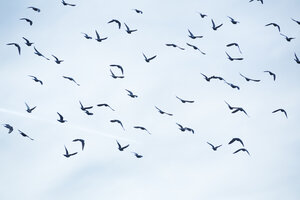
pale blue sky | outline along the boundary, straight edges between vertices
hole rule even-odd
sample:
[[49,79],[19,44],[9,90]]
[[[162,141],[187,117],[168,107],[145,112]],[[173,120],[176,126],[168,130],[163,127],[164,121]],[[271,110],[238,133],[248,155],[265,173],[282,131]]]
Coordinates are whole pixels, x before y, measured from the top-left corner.
[[[0,127],[0,198],[5,200],[24,199],[62,200],[101,199],[119,199],[144,200],[157,199],[266,200],[299,199],[300,168],[299,156],[300,66],[294,60],[294,51],[300,58],[300,27],[291,18],[299,20],[300,1],[265,0],[263,5],[255,1],[249,4],[247,0],[219,0],[157,1],[124,1],[67,0],[76,7],[64,7],[60,1],[17,0],[0,2],[1,29],[0,34],[0,90],[2,95],[0,107],[0,123],[10,123],[16,130],[9,135],[4,127]],[[219,81],[206,82],[200,73],[222,76],[226,81],[239,85],[241,90],[233,89]],[[125,79],[115,80],[110,75],[110,64],[121,64],[124,68]],[[235,47],[227,48],[226,43],[239,42],[244,60],[231,62],[226,58],[225,50],[234,57],[241,56]],[[240,144],[226,145],[234,136],[242,139],[251,156],[244,153],[232,154],[236,149],[240,148]],[[249,118],[241,113],[231,114],[224,100],[235,106],[241,106],[249,113]],[[22,37],[28,38],[40,52],[52,60],[48,61],[35,55],[33,48],[25,45]],[[86,40],[80,32],[85,32],[94,38],[95,30],[108,39],[100,43],[94,40]],[[264,26],[272,22],[279,23],[283,34],[297,38],[289,43],[279,33],[276,28]],[[79,100],[86,106],[93,105],[93,116],[88,116],[80,110]],[[63,157],[65,144],[70,152],[78,151],[78,155],[67,159]],[[195,130],[195,134],[179,131],[176,122]],[[224,24],[217,32],[211,29],[211,19]],[[87,143],[83,152],[80,145],[71,141],[76,138],[83,138]],[[65,125],[57,122],[57,112],[62,113],[68,121]],[[208,55],[203,55],[187,46],[187,42],[196,45]],[[176,99],[176,95],[185,99],[194,100],[195,104],[182,104]],[[262,81],[258,83],[244,81],[239,73]],[[123,145],[130,144],[129,148],[120,153],[117,148],[116,139]],[[188,28],[196,35],[204,35],[202,39],[188,39]],[[285,108],[288,114],[288,119],[281,113],[271,114],[276,108]],[[98,103],[108,103],[117,111],[96,107]],[[142,131],[134,129],[136,125],[145,126],[153,135],[148,135]],[[122,21],[122,29],[118,29],[116,24],[107,24],[112,18]],[[11,42],[20,44],[22,52],[20,57],[15,47],[5,45]],[[142,52],[149,56],[158,55],[149,64],[144,61]],[[31,114],[27,113],[24,102],[37,107]],[[167,43],[174,43],[185,48],[185,52],[165,45]],[[111,119],[118,119],[122,121],[126,131],[116,124],[109,123]],[[35,75],[45,83],[42,87],[27,75]],[[17,130],[18,128],[36,140],[31,141],[21,136]],[[130,28],[139,30],[129,35],[125,32],[124,21]],[[154,106],[175,115],[171,116],[160,115]],[[207,145],[207,141],[222,147],[215,152]],[[131,90],[139,96],[135,99],[128,97],[125,89]],[[231,16],[242,23],[233,26],[226,16]],[[79,87],[61,76],[71,76],[79,83]],[[52,58],[52,54],[65,61],[58,66]],[[265,71],[273,71],[277,76],[275,83]],[[18,18],[27,17],[33,21],[33,27]],[[141,153],[144,158],[136,159],[130,151]],[[204,12],[209,17],[202,19],[196,12]],[[28,6],[41,8],[40,14],[33,11]],[[132,8],[143,10],[143,15],[135,13]]]

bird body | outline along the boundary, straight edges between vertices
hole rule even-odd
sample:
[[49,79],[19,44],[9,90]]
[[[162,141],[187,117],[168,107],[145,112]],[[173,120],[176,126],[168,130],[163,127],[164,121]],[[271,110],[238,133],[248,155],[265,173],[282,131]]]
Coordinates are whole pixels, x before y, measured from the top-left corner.
[[135,155],[136,158],[142,158],[143,156],[135,152],[131,152]]
[[195,36],[188,28],[189,35],[187,36],[191,38],[191,39],[202,38],[204,37],[202,36]]
[[201,54],[206,55],[206,53],[200,50],[197,46],[187,43],[186,44],[191,47],[195,50],[197,50],[201,52]]
[[38,12],[42,11],[38,8],[30,6],[31,7],[27,7],[37,12]]
[[118,146],[118,150],[121,151],[122,151],[130,146],[129,145],[129,144],[125,146],[122,147],[118,141],[116,140]]
[[300,65],[300,61],[295,52],[294,54],[295,58],[294,59],[298,65],[299,63]]
[[241,148],[232,153],[235,154],[241,151],[246,152],[250,157],[250,154],[247,149],[243,148]]
[[217,26],[216,27],[215,23],[213,19],[211,19],[212,25],[212,29],[215,31],[223,25],[224,24],[221,24]]
[[67,120],[65,120],[63,116],[59,113],[57,111],[58,116],[59,114],[59,119],[57,119],[58,122],[63,123],[67,122]]
[[26,137],[30,139],[30,140],[34,140],[34,139],[30,137],[26,134],[20,130],[18,130],[20,134],[24,137]]
[[101,42],[104,40],[105,40],[109,37],[100,38],[99,34],[98,33],[96,29],[95,31],[97,39],[96,37],[95,39],[96,41]]
[[147,63],[148,63],[155,58],[156,58],[156,55],[149,58],[146,57],[144,53],[143,54],[144,58]]
[[172,43],[168,43],[167,45],[166,43],[166,46],[170,46],[175,48],[179,48],[181,50],[186,50],[184,48],[180,47],[177,45]]
[[64,78],[69,80],[73,82],[77,85],[80,86],[80,84],[79,84],[71,77],[65,76],[61,76]]
[[209,144],[215,152],[216,151],[217,151],[218,148],[222,146],[222,145],[215,146],[208,142],[206,143]]
[[244,79],[245,77],[245,80],[249,82],[250,81],[256,82],[260,82],[260,80],[256,79],[252,79],[245,76],[240,73],[240,74]]
[[10,124],[2,124],[4,127],[8,129],[8,130],[9,135],[12,131],[13,132],[14,129],[13,128]]
[[108,107],[113,111],[116,111],[112,108],[110,108],[112,107],[107,104],[106,103],[102,104],[97,104],[98,107],[103,107],[101,106]]
[[32,77],[32,79],[36,82],[41,83],[39,84],[43,85],[43,82],[36,77],[31,75],[29,75],[27,76]]
[[31,108],[30,108],[26,102],[25,103],[27,109],[25,110],[29,113],[30,113],[37,107],[35,106]]
[[114,120],[110,120],[110,122],[115,123],[119,123],[123,130],[125,131],[125,129],[121,121],[116,119],[112,119]]
[[24,37],[21,37],[25,40],[25,44],[28,46],[32,46],[30,45],[35,44],[29,41],[29,40]]
[[278,24],[274,23],[270,23],[265,25],[266,26],[271,26],[271,25],[277,28],[280,33],[280,26]]
[[150,134],[151,134],[145,127],[139,126],[135,126],[132,128],[134,128],[146,131],[147,132]]
[[82,32],[83,35],[84,33],[84,37],[87,39],[92,39],[92,37],[87,34]]
[[238,142],[240,142],[244,148],[244,146],[243,141],[239,138],[234,138],[228,143],[229,145],[237,141]]
[[178,99],[183,103],[194,103],[194,101],[190,100],[185,100],[177,96],[175,97]]
[[231,43],[226,45],[227,47],[236,46],[239,50],[240,53],[242,54],[242,53],[238,44],[236,43]]
[[191,134],[194,134],[194,130],[191,128],[187,127],[183,127],[181,124],[177,123],[175,123],[179,126],[179,130],[181,130],[183,132],[188,131],[193,133]]
[[274,81],[276,80],[276,74],[270,71],[265,71],[263,72],[269,73],[270,76],[272,76]]
[[27,18],[20,18],[20,20],[24,20],[30,24],[31,27],[33,23],[32,20],[31,20]]
[[62,155],[64,155],[67,159],[68,158],[77,154],[77,152],[75,152],[71,154],[69,153],[65,145],[65,149],[66,153]]
[[155,106],[155,107],[158,111],[160,114],[165,114],[171,116],[173,116],[173,114],[162,111],[162,110]]
[[234,58],[230,56],[227,52],[225,52],[228,57],[228,58],[230,61],[239,60],[243,60],[243,58]]
[[19,44],[15,43],[9,43],[6,45],[15,45],[13,46],[17,47],[19,55],[21,55],[21,46],[20,48]]
[[126,23],[124,23],[124,24],[126,28],[126,32],[129,34],[130,34],[137,31],[137,29],[130,29]]
[[121,24],[120,21],[116,20],[117,19],[113,19],[108,22],[109,23],[116,23],[117,24],[119,29],[121,28]]
[[55,59],[55,61],[58,65],[59,64],[62,62],[63,62],[63,60],[59,60],[56,56],[52,55]]
[[129,96],[133,98],[137,98],[138,96],[134,94],[133,93],[132,91],[125,89],[128,93],[128,97]]
[[287,118],[288,118],[287,113],[284,109],[280,108],[281,109],[277,109],[272,112],[273,113],[279,112],[279,111],[284,113],[286,117]]

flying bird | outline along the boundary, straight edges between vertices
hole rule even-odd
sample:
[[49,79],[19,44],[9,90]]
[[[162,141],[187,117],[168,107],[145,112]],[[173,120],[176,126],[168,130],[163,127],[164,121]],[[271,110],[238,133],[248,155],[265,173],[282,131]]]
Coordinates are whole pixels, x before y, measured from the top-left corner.
[[286,117],[287,118],[288,118],[287,113],[284,109],[279,109],[275,110],[271,113],[274,113],[279,112],[279,111],[284,113]]
[[34,139],[30,137],[26,134],[20,130],[18,130],[20,134],[24,137],[26,137],[30,139],[30,140],[34,140]]
[[245,77],[245,80],[249,82],[250,81],[256,82],[260,82],[260,80],[256,79],[252,79],[245,76],[240,73],[240,77],[241,75],[244,79]]
[[24,20],[30,24],[31,27],[33,23],[32,20],[31,20],[27,18],[20,18],[20,20]]
[[124,23],[124,24],[126,28],[126,32],[129,34],[131,34],[133,32],[137,31],[137,29],[130,29],[126,23]]
[[15,45],[13,46],[17,47],[19,55],[21,55],[21,49],[19,45],[20,44],[14,43],[9,43],[6,45]]
[[188,28],[189,35],[187,36],[191,38],[191,39],[202,38],[204,37],[202,36],[195,36]]
[[239,138],[234,138],[228,143],[229,145],[237,141],[238,142],[240,142],[244,148],[244,146],[243,141]]
[[166,43],[166,46],[170,46],[175,48],[179,48],[181,50],[186,50],[184,48],[180,47],[177,45],[172,43],[168,43],[167,45]]
[[21,37],[25,40],[25,44],[28,46],[32,46],[30,45],[35,44],[29,41],[29,40],[24,37]]
[[223,25],[224,24],[221,24],[217,26],[216,26],[214,21],[212,20],[214,19],[211,19],[212,25],[212,29],[215,31]]
[[27,7],[37,12],[38,12],[42,11],[38,8],[30,6],[31,7]]
[[138,158],[142,158],[143,156],[135,152],[131,152]]
[[137,98],[138,96],[134,94],[133,93],[132,91],[125,89],[128,93],[128,97],[129,96],[133,98]]
[[239,111],[244,113],[245,114],[249,117],[249,116],[245,110],[243,108],[239,107],[235,107],[233,111],[231,112],[234,113],[235,113]]
[[274,23],[270,23],[265,25],[266,26],[270,26],[271,25],[277,28],[280,33],[280,26],[278,24]]
[[228,57],[228,58],[230,61],[239,60],[243,60],[243,58],[234,58],[230,56],[227,52],[225,52]]
[[107,104],[105,103],[103,104],[97,104],[98,107],[103,107],[101,106],[108,107],[113,111],[116,111]]
[[297,64],[300,64],[300,61],[297,56],[295,52],[294,54],[295,56],[294,60],[295,60]]
[[46,58],[44,59],[50,60],[50,59],[46,57],[42,54],[34,47],[35,52],[34,53],[39,56]]
[[144,53],[143,54],[144,58],[147,63],[148,63],[155,58],[156,58],[156,55],[149,58],[146,57]]
[[150,134],[151,134],[145,127],[139,126],[135,126],[132,128],[134,128],[146,131],[147,132]]
[[82,103],[80,102],[82,101],[79,101],[81,108],[82,111],[87,111],[85,110],[92,109],[94,107],[92,106],[84,107]]
[[236,46],[239,50],[240,53],[242,54],[242,53],[238,44],[236,43],[229,43],[231,44],[227,44],[226,47]]
[[119,29],[121,28],[121,22],[115,19],[110,20],[108,23],[116,23],[117,24]]
[[82,152],[84,150],[85,144],[85,140],[81,139],[74,139],[73,142],[80,142],[82,147]]
[[190,100],[185,100],[177,96],[175,97],[178,99],[183,103],[194,103],[194,101]]
[[123,76],[124,72],[123,67],[120,65],[115,64],[111,64],[110,67],[117,67],[119,70],[120,68],[120,70]]
[[125,131],[125,129],[121,121],[116,119],[112,119],[114,120],[110,120],[110,122],[115,123],[119,123],[123,130]]
[[231,87],[231,88],[240,90],[240,87],[231,83],[228,82],[224,80],[225,83]]
[[230,110],[236,109],[238,107],[234,107],[230,106],[230,104],[225,101],[224,101],[227,105]]
[[208,142],[206,143],[209,144],[215,152],[216,151],[217,151],[218,148],[222,146],[222,145],[215,146]]
[[79,84],[71,77],[65,76],[61,76],[64,78],[69,80],[73,82],[77,85],[80,86],[80,84]]
[[113,73],[111,69],[110,70],[112,78],[116,79],[119,78],[124,78],[124,76],[117,76]]
[[175,123],[179,126],[179,130],[181,130],[183,132],[188,131],[193,133],[194,135],[194,130],[191,128],[187,127],[183,127],[181,124],[177,123]]
[[156,106],[155,107],[158,111],[160,114],[165,114],[171,116],[173,116],[173,114],[165,112],[160,109]]
[[13,128],[10,124],[2,124],[4,127],[8,129],[8,130],[9,135],[12,131],[13,132],[14,129]]
[[41,83],[39,84],[43,85],[43,82],[36,77],[31,75],[27,75],[30,77],[32,77],[32,81],[33,80],[36,82]]
[[299,25],[300,25],[300,21],[296,20],[292,18],[291,19]]
[[31,108],[30,108],[26,102],[25,103],[27,109],[25,110],[29,113],[30,113],[37,107],[35,106]]
[[250,154],[247,149],[243,148],[239,149],[232,153],[235,154],[241,151],[246,152],[250,157]]
[[[260,3],[263,4],[263,0],[256,0],[258,1],[262,2]],[[251,0],[248,2],[253,2],[255,0]]]
[[125,146],[122,147],[118,141],[116,139],[116,141],[118,145],[118,150],[121,151],[122,151],[128,147],[129,147],[129,144]]
[[87,39],[92,39],[92,37],[87,34],[82,32],[83,35],[84,33],[84,37]]
[[137,9],[133,9],[136,13],[141,14],[143,14],[143,11]]
[[104,40],[105,40],[109,37],[101,38],[100,37],[97,31],[98,30],[95,30],[96,34],[97,39],[96,37],[95,39],[96,41],[101,42]]
[[292,37],[289,37],[281,33],[279,34],[281,35],[285,38],[287,42],[289,42],[294,39],[296,38]]
[[206,53],[200,50],[197,46],[187,43],[186,44],[191,47],[195,50],[201,51],[200,52],[204,55],[206,55]]
[[206,81],[210,82],[211,78],[211,77],[206,76],[205,74],[201,73],[202,77],[203,76]]
[[227,16],[230,20],[232,24],[236,24],[241,22],[237,21],[231,17],[229,16]]
[[274,81],[275,81],[276,77],[275,73],[274,73],[270,71],[265,71],[263,72],[269,73],[270,76],[272,76]]
[[71,4],[66,2],[63,0],[62,0],[62,4],[65,6],[74,6],[72,7],[77,6],[75,4]]
[[93,115],[95,114],[87,110],[83,111],[88,115]]
[[199,14],[201,18],[203,18],[207,17],[207,15],[199,12],[197,13]]
[[67,122],[67,120],[65,120],[63,116],[59,113],[57,111],[58,116],[59,114],[59,119],[57,119],[58,122],[63,123]]
[[63,62],[63,60],[59,60],[56,56],[52,55],[55,59],[55,61],[58,65],[59,64],[62,62]]
[[71,154],[70,155],[66,147],[65,145],[65,149],[66,153],[62,155],[64,155],[67,159],[68,158],[77,154],[79,152],[75,152]]

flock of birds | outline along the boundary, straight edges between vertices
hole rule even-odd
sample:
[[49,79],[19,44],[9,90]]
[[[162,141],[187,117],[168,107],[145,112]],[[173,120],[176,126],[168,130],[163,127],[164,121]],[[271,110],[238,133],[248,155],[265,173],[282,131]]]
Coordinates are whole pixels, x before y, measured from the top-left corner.
[[[110,71],[112,79],[120,79],[124,78],[124,70],[122,66],[117,64],[110,64]],[[222,77],[213,75],[212,77],[201,73],[205,81],[209,82],[213,80],[217,80],[222,81],[233,89],[241,90],[239,86],[227,81]],[[229,145],[235,142],[239,143],[243,146],[232,153],[245,152],[250,155],[249,151],[244,146],[242,139],[238,138],[234,138],[228,142]],[[280,35],[284,37],[287,42],[291,42],[295,37],[289,37],[282,33],[279,25],[275,23],[270,23],[265,25],[266,27],[273,26],[279,31]],[[231,106],[226,100],[225,103],[233,114],[238,112],[242,112],[247,116],[249,116],[247,112],[241,107]],[[90,111],[94,106],[83,106],[82,102],[79,101],[80,109],[89,116],[94,114]],[[186,131],[194,134],[195,132],[192,128],[184,126],[178,123],[176,123],[180,131],[184,132]],[[217,24],[211,18],[212,28],[215,32],[216,31],[223,26],[223,23]],[[203,36],[194,34],[188,28],[188,37],[194,40],[199,38],[203,38]],[[102,42],[108,39],[108,37],[101,37],[95,29],[95,40],[98,42]],[[139,30],[131,28],[124,22],[125,30],[129,35]],[[225,53],[230,61],[242,61],[244,57],[233,57],[226,52]],[[120,30],[123,24],[117,19],[113,19],[107,22],[110,24],[115,23]],[[207,54],[201,50],[196,46],[186,42],[187,47],[190,47],[204,55]],[[241,56],[243,54],[238,43],[231,43],[225,46],[229,47],[234,47],[238,49]],[[157,57],[157,55],[147,56],[143,53],[144,60],[148,63]],[[58,117],[57,121],[60,123],[66,123],[67,121],[61,113],[57,112]],[[21,55],[21,46],[17,43],[7,43],[7,45],[16,47],[19,55]],[[50,59],[37,50],[34,45],[34,54],[50,61]],[[244,78],[248,83],[249,81],[256,82],[260,82],[259,79],[250,78],[240,73],[240,76]],[[72,142],[80,142],[83,152],[85,145],[85,139],[76,138]],[[123,146],[116,140],[118,150],[123,151],[130,146],[128,144]],[[65,145],[65,152],[64,156],[68,158],[77,154],[78,152],[70,153]],[[37,77],[32,75],[28,75],[32,80],[42,85],[44,82]],[[30,107],[25,101],[26,111],[31,114],[36,108],[37,106]],[[155,107],[159,113],[164,115],[173,116],[173,113],[166,112],[155,106]],[[211,147],[213,151],[217,151],[222,145],[214,145],[209,142],[206,143]],[[165,46],[177,48],[181,50],[185,50],[185,48],[172,43],[169,43]],[[194,100],[187,100],[176,96],[177,99],[184,104],[187,103],[194,103]],[[117,119],[113,119],[109,122],[119,124],[125,132],[125,129],[122,122]],[[138,96],[133,92],[127,89],[125,89],[129,97],[134,98],[138,98]],[[4,127],[8,129],[8,133],[12,133],[14,130],[13,126],[9,124],[3,124]],[[147,133],[150,134],[152,133],[142,126],[135,126],[132,128],[138,129]],[[60,64],[64,61],[52,54],[53,60],[56,64]],[[73,82],[78,86],[80,86],[73,77],[63,76],[63,78]],[[284,109],[280,108],[273,111],[272,113],[282,112],[288,118],[287,112]],[[101,104],[97,104],[98,107],[106,107],[114,111],[115,111],[109,104],[103,103]],[[239,24],[240,22],[229,16],[228,17],[233,26]],[[27,38],[23,37],[26,46],[31,47],[34,43],[29,41]],[[263,71],[272,77],[275,82],[276,79],[276,74],[270,71]],[[25,21],[31,26],[33,25],[33,21],[27,18],[20,18],[20,20]],[[35,140],[22,131],[18,130],[21,136],[29,138],[31,140]],[[61,5],[75,7],[75,4],[68,3],[63,0]],[[82,32],[83,35],[88,41],[94,38],[86,33]],[[40,12],[42,11],[38,8],[32,6],[28,8],[36,12]],[[300,61],[295,52],[294,59],[297,64],[300,64]],[[143,156],[135,152],[132,152],[136,158],[142,158]],[[143,14],[143,11],[136,9],[132,9],[138,14]],[[207,18],[207,14],[199,13],[201,18]],[[300,25],[300,21],[296,20],[292,18],[293,21]],[[118,76],[115,71],[114,68],[119,70]],[[256,0],[262,3],[263,5],[263,0]],[[252,3],[254,0],[250,0]]]

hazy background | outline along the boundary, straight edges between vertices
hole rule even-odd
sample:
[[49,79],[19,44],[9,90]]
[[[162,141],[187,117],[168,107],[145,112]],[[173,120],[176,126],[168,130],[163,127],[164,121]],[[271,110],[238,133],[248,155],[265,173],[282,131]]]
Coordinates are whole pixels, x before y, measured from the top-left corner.
[[[0,70],[0,123],[10,123],[16,130],[9,135],[4,127],[0,127],[0,197],[5,200],[24,199],[62,200],[101,199],[157,199],[266,200],[299,199],[300,193],[299,153],[300,67],[294,60],[294,51],[300,56],[300,27],[291,18],[300,20],[298,0],[266,0],[263,5],[258,1],[238,0],[138,1],[134,0],[124,1],[69,0],[75,7],[63,6],[60,1],[17,0],[0,2],[0,55],[1,59]],[[206,82],[200,73],[222,76],[226,80],[239,86],[241,90],[233,89],[219,80]],[[124,69],[125,79],[112,79],[109,64],[121,64]],[[240,57],[237,47],[226,48],[226,43],[239,42],[244,60],[231,62],[226,58],[225,50],[234,57]],[[231,154],[242,146],[237,143],[226,145],[234,137],[240,137],[251,154],[250,158],[246,153]],[[288,43],[273,26],[265,27],[270,21],[281,25],[282,33],[297,38]],[[234,106],[241,106],[248,112],[249,118],[242,113],[231,114],[224,100]],[[94,40],[86,40],[80,32],[85,32],[94,38],[95,30],[108,39],[100,43]],[[36,56],[32,47],[27,47],[22,37],[29,39],[39,51],[51,60]],[[93,116],[88,116],[80,110],[79,100],[86,106],[94,105]],[[195,134],[179,131],[176,122],[195,130]],[[64,144],[72,152],[79,154],[68,159],[64,157]],[[80,144],[71,142],[76,138],[86,139],[86,148],[82,152]],[[224,25],[217,31],[211,30],[211,19]],[[208,55],[203,55],[187,46],[186,42],[196,45]],[[122,145],[131,144],[124,152],[118,152],[116,138]],[[188,39],[188,28],[196,35],[204,35],[202,39]],[[69,121],[64,124],[59,123],[56,112],[60,112]],[[107,24],[112,18],[122,21],[122,29],[118,29],[116,24]],[[245,81],[238,73],[262,81],[258,83]],[[16,47],[5,45],[11,42],[20,44],[22,53],[19,57]],[[175,95],[184,99],[195,100],[195,104],[182,104]],[[37,107],[31,114],[27,113],[24,102]],[[288,114],[288,119],[281,113],[271,114],[277,108],[284,108]],[[167,43],[174,43],[185,48],[185,52],[165,45]],[[223,145],[215,153],[206,142]],[[171,117],[159,114],[154,106],[175,115]],[[130,28],[139,30],[130,35],[125,32],[124,21]],[[117,124],[110,123],[110,119],[122,120],[126,132]],[[142,52],[149,56],[158,55],[149,63],[145,63]],[[45,83],[41,86],[27,75],[35,75]],[[129,98],[125,89],[131,90],[139,96],[135,99]],[[100,103],[107,103],[117,111],[95,106]],[[133,128],[137,125],[146,127],[153,135]],[[278,76],[275,82],[264,70],[273,71]],[[71,76],[79,83],[79,87],[61,76]],[[18,18],[29,17],[33,22],[33,27]],[[238,26],[231,24],[228,15],[241,22]],[[36,140],[22,137],[16,129],[21,130]],[[65,61],[59,65],[54,62],[52,54]],[[131,150],[145,156],[140,159],[135,158]],[[28,8],[34,6],[41,9],[40,14]],[[205,13],[209,17],[202,19],[197,12]],[[134,8],[142,10],[142,15],[135,13]],[[116,74],[120,74],[117,69],[112,69]]]

